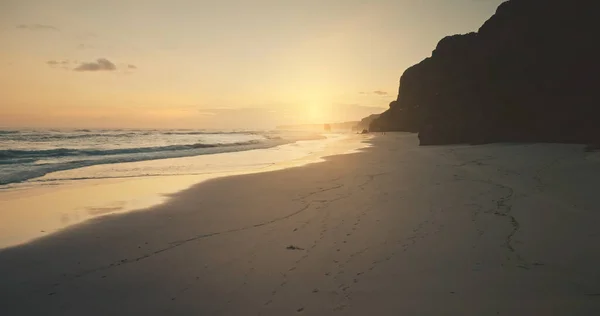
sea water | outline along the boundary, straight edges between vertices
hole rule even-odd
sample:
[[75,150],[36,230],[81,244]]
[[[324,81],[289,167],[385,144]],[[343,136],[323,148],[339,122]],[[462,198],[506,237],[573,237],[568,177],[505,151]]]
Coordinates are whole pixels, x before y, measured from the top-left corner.
[[[160,167],[139,168],[145,164],[128,164],[126,163],[160,160],[170,158],[190,157],[271,148],[303,140],[316,139],[318,135],[299,132],[232,130],[221,131],[213,130],[0,130],[0,190],[11,188],[18,184],[48,183],[55,180],[149,176],[210,172],[210,166],[198,167],[190,169],[189,164],[180,168],[163,164],[153,164]],[[111,168],[85,168],[109,164]],[[91,172],[81,172],[82,168]],[[126,169],[118,166],[131,166]]]

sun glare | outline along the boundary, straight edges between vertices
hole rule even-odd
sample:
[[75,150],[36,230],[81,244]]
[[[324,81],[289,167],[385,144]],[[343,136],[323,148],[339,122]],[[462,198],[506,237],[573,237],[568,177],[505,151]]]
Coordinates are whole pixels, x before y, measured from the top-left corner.
[[323,118],[324,120],[322,108],[318,104],[312,103],[314,104],[311,104],[307,107],[306,118],[310,123],[323,123]]

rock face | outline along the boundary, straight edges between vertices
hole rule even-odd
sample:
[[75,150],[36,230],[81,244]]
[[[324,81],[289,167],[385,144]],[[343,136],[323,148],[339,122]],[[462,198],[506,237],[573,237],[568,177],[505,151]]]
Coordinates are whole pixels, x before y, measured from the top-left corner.
[[364,118],[354,126],[352,127],[352,131],[361,131],[366,129],[368,130],[371,123],[381,115],[377,114],[373,114],[366,117]]
[[420,144],[478,143],[502,141],[538,141],[587,143],[600,141],[600,86],[599,73],[600,19],[596,16],[598,4],[590,0],[509,0],[499,6],[495,14],[475,33],[450,36],[441,40],[430,57],[406,70],[401,78],[398,99],[390,104],[390,108],[370,124],[370,131],[398,131],[419,132]]

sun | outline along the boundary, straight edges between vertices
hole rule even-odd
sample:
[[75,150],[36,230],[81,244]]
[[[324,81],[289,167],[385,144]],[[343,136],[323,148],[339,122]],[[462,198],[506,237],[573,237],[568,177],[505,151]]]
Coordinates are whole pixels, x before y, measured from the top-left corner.
[[311,123],[323,123],[323,118],[324,120],[323,114],[322,107],[317,104],[312,103],[314,104],[310,104],[307,108],[306,114],[307,120]]

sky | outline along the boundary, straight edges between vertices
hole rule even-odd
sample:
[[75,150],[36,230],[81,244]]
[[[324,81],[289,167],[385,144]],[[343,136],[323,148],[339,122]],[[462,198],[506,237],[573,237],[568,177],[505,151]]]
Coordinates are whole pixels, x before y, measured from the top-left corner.
[[429,56],[439,40],[445,36],[476,31],[503,0],[166,0],[0,0],[0,127],[117,128],[271,128],[277,125],[350,121],[384,111],[397,96],[399,78],[405,69]]

